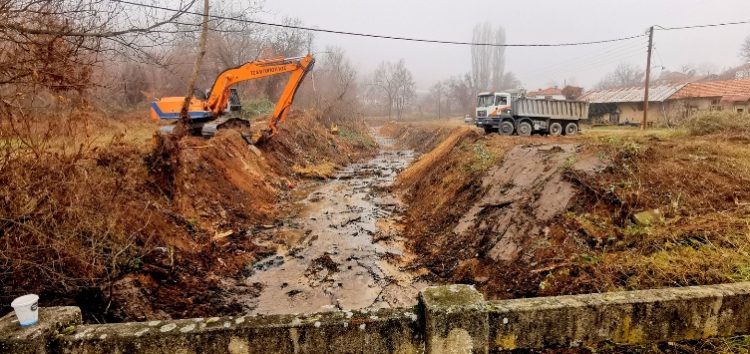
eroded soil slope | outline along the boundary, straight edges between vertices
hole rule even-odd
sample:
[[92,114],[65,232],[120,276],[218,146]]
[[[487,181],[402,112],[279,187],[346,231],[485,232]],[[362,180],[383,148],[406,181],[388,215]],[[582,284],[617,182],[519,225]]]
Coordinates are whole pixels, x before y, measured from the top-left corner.
[[235,294],[257,295],[257,289],[225,280],[235,276],[246,266],[277,251],[257,243],[257,238],[277,220],[287,214],[290,203],[304,197],[309,178],[324,178],[333,174],[337,168],[376,154],[376,145],[361,122],[339,123],[339,132],[333,132],[313,113],[292,114],[271,142],[257,148],[248,146],[236,131],[222,132],[212,139],[188,137],[171,144],[163,143],[155,149],[116,137],[112,141],[68,159],[52,154],[38,157],[19,155],[12,165],[18,168],[0,170],[3,203],[0,235],[9,235],[1,257],[7,268],[0,275],[2,302],[7,304],[15,295],[32,292],[41,294],[43,307],[54,304],[75,304],[81,306],[88,321],[139,320],[172,317],[176,318],[235,313],[242,310],[228,295]]
[[749,149],[742,139],[729,140],[721,136],[690,137],[661,134],[626,136],[589,134],[573,138],[484,136],[471,128],[455,129],[451,135],[400,175],[396,190],[404,195],[409,206],[405,218],[405,233],[414,251],[424,256],[417,263],[428,267],[437,281],[474,283],[491,297],[499,298],[592,292],[610,290],[713,283],[747,279],[750,260],[747,221],[750,217],[748,183],[750,169]]

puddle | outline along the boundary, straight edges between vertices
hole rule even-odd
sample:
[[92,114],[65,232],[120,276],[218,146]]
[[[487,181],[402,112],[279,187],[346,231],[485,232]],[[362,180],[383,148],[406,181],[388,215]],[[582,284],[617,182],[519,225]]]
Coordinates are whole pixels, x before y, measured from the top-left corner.
[[417,291],[428,284],[415,281],[417,272],[399,269],[414,256],[406,251],[393,228],[401,203],[384,189],[392,184],[397,174],[411,163],[414,157],[413,151],[397,151],[393,149],[394,142],[373,133],[382,149],[377,157],[365,163],[353,164],[339,172],[336,177],[317,188],[302,202],[303,208],[292,226],[287,226],[285,232],[298,232],[304,235],[297,244],[292,244],[281,254],[264,259],[253,265],[251,275],[244,280],[246,285],[263,288],[259,296],[243,301],[251,314],[280,314],[313,312],[342,309],[371,309],[412,305],[416,303]]

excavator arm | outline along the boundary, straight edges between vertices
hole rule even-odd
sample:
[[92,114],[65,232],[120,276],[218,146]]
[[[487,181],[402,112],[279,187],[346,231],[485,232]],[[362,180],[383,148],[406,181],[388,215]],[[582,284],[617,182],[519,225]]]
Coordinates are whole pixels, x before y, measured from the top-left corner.
[[271,134],[275,134],[277,124],[284,121],[298,89],[307,73],[313,68],[314,60],[311,54],[302,57],[288,58],[281,58],[250,62],[238,67],[226,70],[219,75],[212,86],[209,96],[206,102],[207,109],[215,116],[221,115],[226,107],[229,99],[231,86],[242,81],[251,80],[287,73],[291,73],[286,86],[277,102],[272,116],[268,123]]
[[[219,74],[213,84],[207,98],[202,100],[192,96],[188,115],[196,126],[208,125],[208,122],[216,120],[224,114],[231,95],[231,87],[239,82],[258,79],[287,73],[291,74],[287,83],[275,106],[273,114],[268,124],[270,136],[277,132],[277,124],[284,121],[293,102],[295,94],[308,72],[312,69],[315,59],[309,54],[305,56],[290,58],[278,58],[249,62],[237,67],[228,69]],[[179,113],[184,97],[166,97],[151,103],[151,115],[154,120],[163,119],[169,119],[174,120],[179,118]],[[218,125],[218,121],[211,124]]]

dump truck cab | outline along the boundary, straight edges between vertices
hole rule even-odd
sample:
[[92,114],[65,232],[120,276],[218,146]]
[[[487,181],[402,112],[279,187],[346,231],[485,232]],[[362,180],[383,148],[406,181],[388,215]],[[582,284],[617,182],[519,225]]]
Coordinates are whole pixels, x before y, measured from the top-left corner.
[[503,119],[512,119],[512,112],[513,94],[505,92],[484,92],[479,94],[477,98],[476,117],[475,122],[476,126],[484,128],[488,133],[493,131],[498,128]]
[[486,92],[478,94],[476,112],[477,123],[481,120],[486,120],[493,117],[497,118],[502,115],[510,115],[512,100],[510,93],[494,92]]

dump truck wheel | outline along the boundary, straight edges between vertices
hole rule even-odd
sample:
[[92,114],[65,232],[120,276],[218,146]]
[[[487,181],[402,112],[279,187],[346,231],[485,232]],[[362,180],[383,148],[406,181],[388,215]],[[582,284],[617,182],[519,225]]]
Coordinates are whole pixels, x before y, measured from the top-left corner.
[[512,135],[515,129],[515,128],[512,122],[508,121],[505,121],[500,124],[499,129],[499,133],[502,135]]
[[518,123],[517,129],[518,135],[523,136],[529,136],[531,135],[533,130],[532,126],[529,122],[525,121]]
[[565,135],[576,135],[578,132],[578,127],[577,123],[568,123],[565,128]]
[[549,127],[549,134],[553,136],[559,136],[562,134],[563,130],[562,125],[558,122],[553,122]]

